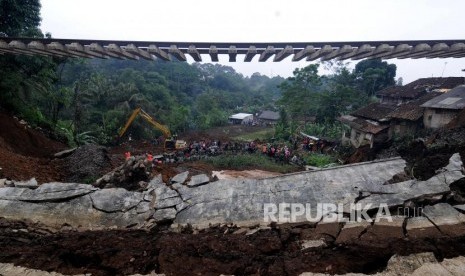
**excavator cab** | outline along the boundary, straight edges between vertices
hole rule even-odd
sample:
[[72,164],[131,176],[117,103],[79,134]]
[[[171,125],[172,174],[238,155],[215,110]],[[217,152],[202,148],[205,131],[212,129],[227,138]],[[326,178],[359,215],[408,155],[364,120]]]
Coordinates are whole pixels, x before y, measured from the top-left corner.
[[156,121],[146,112],[139,107],[135,109],[131,115],[123,128],[119,131],[119,137],[121,138],[135,119],[139,114],[143,118],[155,128],[161,131],[165,137],[164,150],[181,150],[187,147],[187,143],[183,140],[178,140],[176,135],[172,137],[170,130],[164,125]]

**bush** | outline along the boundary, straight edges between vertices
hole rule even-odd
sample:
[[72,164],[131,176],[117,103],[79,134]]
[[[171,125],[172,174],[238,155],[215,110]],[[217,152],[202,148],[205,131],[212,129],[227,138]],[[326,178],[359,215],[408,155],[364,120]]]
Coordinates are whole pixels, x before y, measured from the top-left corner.
[[288,173],[297,170],[297,167],[289,164],[283,164],[277,163],[272,159],[264,155],[258,154],[243,154],[231,155],[223,154],[225,155],[217,156],[206,159],[206,162],[213,165],[215,168],[222,169],[244,170],[247,169],[258,169],[282,173]]
[[306,156],[305,155],[304,159],[308,165],[313,166],[320,167],[326,167],[331,164],[335,163],[336,160],[331,156],[330,155],[320,154],[311,154]]

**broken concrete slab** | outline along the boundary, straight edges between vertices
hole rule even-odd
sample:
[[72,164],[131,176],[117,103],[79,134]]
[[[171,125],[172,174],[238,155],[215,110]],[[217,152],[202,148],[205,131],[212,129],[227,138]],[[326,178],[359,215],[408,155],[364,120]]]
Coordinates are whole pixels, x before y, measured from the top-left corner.
[[161,174],[158,175],[152,178],[149,182],[147,186],[147,190],[155,189],[161,185],[164,185]]
[[186,184],[190,187],[194,187],[199,186],[206,183],[210,182],[210,181],[209,177],[205,174],[199,174],[197,175],[191,176],[191,178],[189,182]]
[[450,205],[446,203],[441,203],[431,206],[425,206],[423,210],[423,214],[443,233],[450,236],[460,236],[465,235],[465,215],[460,213],[454,208]]
[[[331,168],[320,170],[295,173],[263,179],[223,179],[193,188],[180,185],[175,186],[182,198],[189,206],[179,213],[176,218],[175,223],[184,224],[190,223],[198,227],[208,227],[208,223],[225,223],[232,222],[241,224],[252,221],[267,224],[271,222],[264,219],[265,204],[271,204],[278,208],[280,203],[294,203],[311,204],[314,209],[317,203],[353,203],[360,190],[367,190],[371,187],[380,186],[395,174],[403,171],[406,162],[399,158],[363,163]],[[296,217],[296,222],[307,222],[306,215]],[[289,223],[288,219],[278,223]]]
[[406,221],[406,226],[407,236],[412,238],[419,239],[427,237],[434,238],[443,236],[443,234],[437,229],[435,225],[428,220],[428,218],[421,216],[417,217],[408,218]]
[[70,183],[64,183],[54,182],[52,183],[47,183],[40,185],[37,189],[33,190],[27,188],[7,187],[0,189],[0,199],[10,200],[25,201],[37,202],[44,201],[56,201],[65,200],[85,195],[98,189],[88,185],[84,184]]
[[144,196],[142,193],[128,191],[122,188],[112,188],[110,189],[105,189],[99,190],[91,194],[90,196],[92,200],[94,208],[95,208],[104,212],[123,212],[128,210],[138,205],[143,200]]
[[177,212],[174,208],[168,208],[166,209],[162,209],[155,211],[154,216],[153,214],[153,219],[157,222],[170,221],[175,219]]
[[34,178],[29,179],[31,180],[25,181],[15,181],[14,183],[15,187],[22,188],[27,188],[34,189],[38,187],[39,186],[37,180]]
[[[383,274],[390,275],[411,275],[415,270],[419,268],[425,264],[433,263],[437,263],[437,260],[432,252],[425,252],[423,253],[419,253],[406,256],[395,255],[391,257],[388,262],[387,267]],[[426,275],[432,275],[431,273]]]
[[308,248],[319,248],[324,247],[327,245],[325,241],[322,239],[318,239],[320,240],[302,240],[301,249],[304,250]]
[[185,172],[180,173],[176,175],[171,179],[171,183],[175,183],[184,184],[187,179],[189,175],[189,171],[185,171]]
[[423,197],[440,196],[450,192],[450,188],[449,185],[460,179],[465,177],[461,170],[462,164],[460,155],[457,153],[452,155],[449,160],[449,164],[438,172],[438,174],[425,181],[413,180],[386,185],[380,185],[369,187],[369,189],[363,191],[369,193],[369,196],[357,202],[364,205],[369,205],[370,203],[372,209],[378,208],[382,204],[386,204],[389,206],[400,206],[410,199],[418,199]]
[[338,244],[344,243],[346,244],[356,242],[360,239],[360,237],[371,225],[371,223],[364,220],[363,220],[359,222],[347,222],[341,230],[336,240],[337,245]]
[[171,207],[173,207],[182,203],[183,201],[178,192],[177,191],[172,189],[165,184],[164,183],[160,183],[156,185],[153,186],[157,188],[155,188],[153,193],[154,193],[155,200],[154,207],[157,209],[161,209]]
[[39,222],[49,226],[58,228],[65,223],[75,228],[89,229],[108,228],[114,227],[121,228],[125,228],[130,225],[141,225],[150,217],[151,213],[149,212],[138,214],[134,208],[126,212],[107,213],[94,208],[89,194],[65,201],[61,202],[30,202],[20,201],[0,200],[0,209],[3,217],[13,219],[28,219],[34,222]]
[[465,212],[465,204],[461,204],[459,205],[454,205],[453,207],[456,209],[461,212]]
[[361,240],[368,243],[383,246],[387,243],[404,238],[404,231],[403,226],[406,218],[402,216],[391,216],[392,221],[383,218],[378,221],[374,221],[372,226],[368,228],[366,232],[361,236]]

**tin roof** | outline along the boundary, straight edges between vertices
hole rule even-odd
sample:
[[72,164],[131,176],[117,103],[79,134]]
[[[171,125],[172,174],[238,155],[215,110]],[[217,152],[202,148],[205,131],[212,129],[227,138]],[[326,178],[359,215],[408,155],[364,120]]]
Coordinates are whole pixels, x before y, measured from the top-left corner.
[[461,85],[445,93],[430,100],[421,105],[421,107],[430,108],[448,109],[452,109],[457,110],[465,108],[465,85]]

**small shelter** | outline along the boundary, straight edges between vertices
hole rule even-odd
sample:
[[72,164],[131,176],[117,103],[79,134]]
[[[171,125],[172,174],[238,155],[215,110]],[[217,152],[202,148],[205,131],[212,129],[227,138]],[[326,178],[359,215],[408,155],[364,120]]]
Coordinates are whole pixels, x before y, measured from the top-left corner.
[[238,114],[231,115],[228,119],[229,123],[234,124],[251,124],[253,121],[253,114],[245,113],[236,113]]

